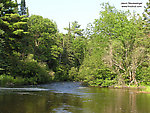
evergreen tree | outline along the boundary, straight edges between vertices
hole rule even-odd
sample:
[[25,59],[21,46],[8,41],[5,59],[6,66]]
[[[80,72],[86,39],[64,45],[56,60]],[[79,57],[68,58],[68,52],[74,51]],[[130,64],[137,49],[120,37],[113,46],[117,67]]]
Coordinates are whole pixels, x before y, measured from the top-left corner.
[[[8,76],[6,75],[12,76],[9,78],[13,78],[14,76],[14,82],[16,77],[19,76],[23,76],[21,68],[21,66],[19,68],[19,65],[27,65],[23,61],[24,57],[25,59],[25,54],[29,54],[27,53],[28,49],[28,34],[27,29],[28,31],[27,22],[28,18],[24,17],[26,16],[21,16],[17,13],[16,8],[17,10],[17,3],[11,0],[3,0],[2,3],[1,13],[0,20],[0,39],[1,43],[0,48],[0,65],[1,73],[4,79]],[[30,75],[29,72],[28,75]]]
[[143,13],[144,21],[143,20],[144,23],[145,33],[150,34],[150,0],[146,3],[145,12]]
[[79,25],[77,21],[76,21],[72,22],[72,23],[71,27],[69,22],[69,28],[65,28],[63,29],[68,30],[68,34],[70,34],[70,33],[75,37],[79,36],[83,36],[83,32],[82,34],[83,30],[84,29],[80,29],[81,25]]
[[[2,2],[2,6],[3,6],[1,11],[0,24],[0,36],[2,41],[3,39],[3,45],[5,49],[4,49],[3,53],[7,54],[8,55],[12,56],[16,53],[19,52],[19,54],[22,50],[21,51],[22,46],[22,42],[24,39],[26,34],[28,34],[27,29],[27,18],[24,18],[24,16],[20,16],[16,13],[16,9],[15,9],[17,6],[17,4],[10,0],[3,0]],[[6,60],[7,62],[6,58],[4,61]]]
[[16,13],[14,8],[18,7],[17,6],[17,5],[14,1],[10,0],[2,0],[0,4],[0,10],[1,8],[0,13],[0,15],[1,17],[7,14],[9,14],[14,13],[12,14]]
[[26,5],[26,4],[25,0],[21,0],[21,4],[20,8],[21,12],[20,10],[20,15],[25,15],[26,13],[26,8],[27,10]]

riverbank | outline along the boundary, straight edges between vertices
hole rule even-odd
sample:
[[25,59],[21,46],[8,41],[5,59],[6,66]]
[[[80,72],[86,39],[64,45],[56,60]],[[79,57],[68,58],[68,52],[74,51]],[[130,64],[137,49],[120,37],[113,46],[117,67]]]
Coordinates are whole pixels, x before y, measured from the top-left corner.
[[150,94],[150,86],[136,86],[132,85],[134,86],[110,86],[107,88],[112,88],[116,89],[114,88],[121,89],[138,89],[140,90],[135,92],[138,93],[143,93]]
[[[108,87],[107,88],[114,89],[137,89],[139,90],[134,93],[143,93],[150,94],[150,86],[138,85],[140,86],[134,85],[129,85],[131,86],[127,85],[121,85],[123,86],[116,85],[112,85],[114,86],[106,86]],[[102,86],[89,86],[83,82],[82,85],[89,87],[95,87],[106,88],[107,87]]]
[[[53,80],[49,77],[42,77],[44,78],[34,77],[27,78],[19,77],[15,77],[8,75],[0,75],[0,86],[7,87],[14,87],[18,86],[31,85],[44,84],[49,83]],[[40,79],[42,80],[39,80]]]
[[150,94],[150,86],[146,86],[140,93],[146,93]]
[[[29,83],[29,79],[17,78],[14,79],[13,77],[9,76],[0,76],[0,85],[4,87],[13,87],[27,85],[32,85],[30,84],[35,85],[39,84],[34,82],[33,81]],[[150,94],[150,86],[141,86],[143,85],[137,86],[134,85],[130,86],[127,85],[121,86],[114,85],[116,86],[109,86],[106,88],[115,89],[139,89],[134,93],[141,93]],[[44,83],[52,83],[57,81],[53,81],[51,80]],[[104,88],[103,86],[99,86],[99,88]],[[85,84],[81,82],[82,85],[85,86]],[[94,86],[86,86],[89,87],[96,87]]]

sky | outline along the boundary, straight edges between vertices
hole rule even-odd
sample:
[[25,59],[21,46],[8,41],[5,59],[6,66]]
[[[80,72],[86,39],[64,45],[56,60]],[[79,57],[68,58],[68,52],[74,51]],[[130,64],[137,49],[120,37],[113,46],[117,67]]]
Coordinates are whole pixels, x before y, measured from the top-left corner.
[[[142,14],[144,10],[144,7],[148,1],[149,0],[26,0],[26,5],[29,9],[29,14],[31,15],[35,14],[36,15],[40,15],[44,17],[44,18],[48,18],[56,22],[58,28],[60,32],[65,33],[65,32],[64,28],[69,26],[69,22],[78,21],[78,22],[81,26],[81,28],[85,29],[88,23],[93,23],[95,19],[96,19],[99,17],[99,13],[101,9],[100,4],[104,2],[104,3],[109,2],[111,6],[112,5],[114,6],[119,10],[128,10],[128,9],[132,12],[134,10],[140,14]],[[137,8],[133,7],[123,8],[121,4],[123,2],[131,2],[142,3],[141,5],[142,7]],[[19,3],[22,0],[18,0]]]

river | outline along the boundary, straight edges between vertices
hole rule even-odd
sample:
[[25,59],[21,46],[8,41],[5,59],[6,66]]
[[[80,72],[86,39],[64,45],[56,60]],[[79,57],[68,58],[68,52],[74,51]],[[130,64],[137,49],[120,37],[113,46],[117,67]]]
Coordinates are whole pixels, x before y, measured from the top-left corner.
[[145,94],[137,93],[137,89],[114,89],[106,88],[88,87],[84,87],[78,82],[58,82],[54,83],[48,84],[33,86],[27,86],[16,88],[4,88],[0,87],[0,113],[150,113],[150,94]]

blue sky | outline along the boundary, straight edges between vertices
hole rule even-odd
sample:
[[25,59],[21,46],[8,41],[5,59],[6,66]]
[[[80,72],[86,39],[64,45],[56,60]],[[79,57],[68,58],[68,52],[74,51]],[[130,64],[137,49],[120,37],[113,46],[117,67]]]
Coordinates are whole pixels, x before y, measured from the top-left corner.
[[[34,14],[43,16],[44,18],[48,18],[55,21],[58,27],[59,31],[64,33],[65,32],[63,29],[64,27],[68,27],[69,23],[69,22],[78,21],[78,22],[81,26],[81,28],[85,29],[88,23],[93,23],[94,19],[98,18],[99,16],[100,8],[100,4],[104,2],[108,2],[115,7],[120,10],[128,10],[128,9],[132,12],[134,10],[141,14],[144,10],[145,3],[149,1],[147,0],[26,0],[26,4],[29,9],[29,11],[30,15]],[[140,8],[122,8],[121,6],[121,2],[142,2],[142,7]],[[22,0],[18,0],[18,2],[20,1]]]

